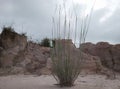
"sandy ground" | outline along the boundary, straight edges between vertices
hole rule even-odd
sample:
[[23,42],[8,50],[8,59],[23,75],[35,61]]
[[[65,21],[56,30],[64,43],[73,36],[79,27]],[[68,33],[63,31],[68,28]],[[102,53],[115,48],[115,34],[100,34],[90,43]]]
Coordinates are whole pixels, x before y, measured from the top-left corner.
[[[52,76],[44,75],[40,76],[28,75],[15,75],[11,76],[4,76],[0,77],[0,89],[62,89],[57,86],[53,84],[56,84],[56,82]],[[120,89],[120,80],[119,78],[114,80],[106,79],[106,77],[102,75],[85,75],[87,76],[80,75],[78,79],[76,80],[75,84],[76,85],[70,88],[62,88],[65,89]]]

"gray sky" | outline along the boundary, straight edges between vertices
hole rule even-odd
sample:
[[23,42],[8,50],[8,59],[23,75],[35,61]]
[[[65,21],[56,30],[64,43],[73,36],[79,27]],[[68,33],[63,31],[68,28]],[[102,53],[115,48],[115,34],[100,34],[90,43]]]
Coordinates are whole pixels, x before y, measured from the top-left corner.
[[[45,37],[51,37],[52,31],[51,33],[52,25],[52,21],[51,19],[53,15],[54,17],[54,12],[56,5],[56,4],[61,3],[62,0],[0,0],[0,26],[1,28],[5,25],[6,26],[13,26],[17,32],[21,33],[22,32],[26,32],[29,37],[31,36],[33,40],[40,40]],[[87,36],[86,41],[94,42],[95,43],[101,41],[106,41],[112,43],[120,43],[120,4],[120,0],[97,0],[93,10],[92,17],[89,29]],[[86,12],[87,13],[89,13],[90,9],[89,9],[92,5],[94,2],[94,0],[73,0],[74,6],[78,15],[81,13],[78,13],[82,10]],[[67,4],[66,6],[68,10],[72,8],[73,6],[73,4],[71,4],[70,0],[66,0]],[[1,32],[2,29],[0,29]]]

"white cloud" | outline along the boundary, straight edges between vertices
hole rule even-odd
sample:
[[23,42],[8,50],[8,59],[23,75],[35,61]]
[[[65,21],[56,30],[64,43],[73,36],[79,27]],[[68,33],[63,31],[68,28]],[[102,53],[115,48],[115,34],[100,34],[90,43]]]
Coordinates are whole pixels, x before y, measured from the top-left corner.
[[[34,40],[35,39],[41,40],[43,38],[47,36],[47,37],[51,37],[51,18],[54,13],[54,10],[56,6],[57,1],[60,1],[61,3],[61,0],[0,0],[0,24],[1,28],[3,25],[9,25],[13,24],[14,27],[17,32],[27,32],[27,35],[32,36]],[[95,5],[94,10],[91,21],[90,27],[87,38],[87,41],[95,42],[102,41],[107,41],[115,43],[119,43],[120,42],[119,38],[120,38],[119,34],[120,32],[119,28],[120,28],[120,6],[119,7],[120,1],[118,0],[97,0]],[[87,12],[91,11],[90,10],[90,8],[93,4],[93,1],[95,0],[88,0],[88,3],[87,0],[72,0],[74,1],[74,5],[78,15],[80,15],[82,10],[85,10],[87,6],[88,7]],[[67,3],[68,9],[72,10],[73,8],[71,3],[70,2],[70,0],[66,0],[70,3]],[[86,1],[87,3],[87,4],[85,3]]]
[[108,9],[106,13],[100,20],[101,24],[102,23],[104,22],[112,16],[117,8],[119,7],[119,1],[115,1],[111,0],[110,1],[106,0],[107,1],[106,6],[105,8]]

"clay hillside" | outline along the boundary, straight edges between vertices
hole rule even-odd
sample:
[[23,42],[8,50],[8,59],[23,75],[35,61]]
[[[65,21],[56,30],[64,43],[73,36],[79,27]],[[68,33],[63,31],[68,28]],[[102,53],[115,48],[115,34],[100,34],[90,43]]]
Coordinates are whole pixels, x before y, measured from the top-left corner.
[[[51,74],[51,70],[52,68],[51,66],[52,64],[50,56],[50,52],[52,48],[40,46],[40,45],[31,41],[27,41],[27,37],[23,34],[19,34],[14,31],[11,27],[5,27],[0,35],[0,75],[17,74],[35,74],[39,75],[44,74]],[[110,45],[109,43],[103,42],[101,42],[97,44],[96,45],[91,43],[86,43],[81,45],[82,49],[82,53],[84,61],[83,61],[82,65],[82,69],[81,73],[108,73],[106,72],[110,70],[108,69],[114,69],[112,70],[120,72],[120,45]],[[72,40],[64,40],[68,46],[74,50],[71,51],[73,58],[74,58],[78,56],[79,50],[80,49],[76,48],[72,42]]]

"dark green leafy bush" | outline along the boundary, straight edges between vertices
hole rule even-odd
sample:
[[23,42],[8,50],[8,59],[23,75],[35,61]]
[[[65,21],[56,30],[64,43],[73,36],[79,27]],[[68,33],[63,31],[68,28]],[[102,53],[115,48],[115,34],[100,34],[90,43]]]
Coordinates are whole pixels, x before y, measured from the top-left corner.
[[44,38],[41,42],[41,44],[39,45],[46,47],[51,47],[50,43],[50,39],[46,38]]

